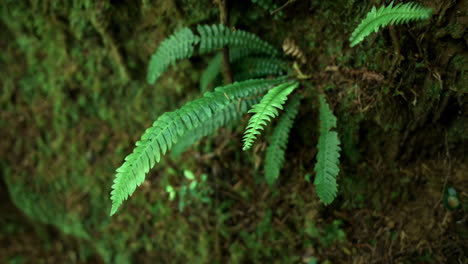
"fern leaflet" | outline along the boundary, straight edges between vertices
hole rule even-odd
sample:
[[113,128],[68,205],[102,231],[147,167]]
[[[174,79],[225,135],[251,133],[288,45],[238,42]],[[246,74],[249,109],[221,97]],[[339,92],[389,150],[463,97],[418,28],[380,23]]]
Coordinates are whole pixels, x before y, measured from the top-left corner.
[[421,20],[428,19],[432,13],[432,9],[420,6],[414,3],[398,4],[394,7],[392,2],[386,7],[384,6],[378,9],[374,7],[372,9],[353,32],[350,38],[350,46],[352,47],[358,44],[366,37],[373,32],[378,32],[379,28],[391,24],[395,25],[408,22],[415,20]]
[[111,198],[112,202],[111,215],[115,214],[118,208],[134,191],[144,180],[146,174],[160,159],[183,135],[187,134],[196,129],[206,121],[214,117],[217,112],[221,111],[233,100],[254,96],[258,96],[268,90],[273,85],[285,82],[283,77],[278,79],[270,80],[259,79],[236,83],[226,86],[217,88],[212,92],[206,93],[203,97],[188,103],[176,111],[164,113],[154,122],[152,126],[145,131],[132,153],[126,157],[124,162],[121,167],[117,169],[117,173],[112,187]]
[[171,156],[178,156],[190,146],[199,140],[206,136],[214,134],[219,128],[227,125],[240,118],[253,105],[259,102],[259,97],[254,99],[248,99],[237,101],[232,100],[224,109],[215,113],[213,118],[207,120],[203,123],[196,129],[182,136],[181,140],[175,144],[171,152]]
[[336,117],[334,116],[327,103],[323,95],[319,97],[320,103],[320,135],[318,141],[318,146],[317,161],[314,169],[316,173],[314,182],[318,196],[324,204],[329,204],[333,201],[337,194],[337,188],[336,177],[339,172],[339,166],[338,168],[340,153],[340,143],[337,132],[329,131],[336,126]]
[[201,38],[200,44],[199,53],[202,54],[218,50],[226,46],[233,48],[241,48],[245,50],[251,50],[254,52],[262,53],[272,55],[277,55],[278,51],[272,46],[255,35],[251,33],[241,30],[232,31],[224,25],[218,24],[213,25],[199,25],[197,28]]
[[[239,48],[230,48],[229,51],[230,55],[229,56],[230,63],[233,63],[234,80],[241,81],[249,79],[262,77],[268,75],[280,76],[284,71],[284,63],[280,60],[275,58],[257,57],[250,57],[246,58],[247,56],[255,54],[255,50],[251,50],[237,47]],[[200,81],[200,91],[203,92],[207,91],[208,87],[221,75],[222,54],[218,53],[210,60],[207,67],[203,72]]]
[[282,165],[283,167],[285,151],[288,141],[289,133],[293,123],[294,119],[297,114],[297,108],[299,104],[301,97],[300,95],[295,95],[286,105],[281,117],[274,129],[272,136],[271,135],[270,143],[266,151],[265,166],[265,177],[267,182],[271,187],[278,178]]
[[154,84],[159,77],[167,68],[171,63],[174,64],[178,60],[186,58],[190,58],[193,54],[194,50],[194,46],[199,42],[199,37],[194,34],[189,28],[184,28],[179,31],[170,36],[170,37],[162,42],[160,46],[157,50],[152,56],[149,65],[147,76],[147,82],[150,84]]
[[255,113],[250,119],[246,128],[243,139],[244,139],[244,143],[243,150],[248,150],[252,145],[256,138],[258,134],[262,133],[258,130],[263,130],[263,128],[270,120],[278,115],[278,109],[283,109],[282,105],[284,104],[287,99],[287,97],[294,89],[298,87],[299,83],[294,81],[291,81],[277,86],[269,91],[262,99],[259,104],[254,105],[249,111],[249,113]]
[[249,57],[244,59],[233,65],[234,79],[237,81],[247,80],[252,78],[256,78],[263,77],[269,75],[279,76],[284,74],[284,64],[281,60],[274,58],[253,57]]

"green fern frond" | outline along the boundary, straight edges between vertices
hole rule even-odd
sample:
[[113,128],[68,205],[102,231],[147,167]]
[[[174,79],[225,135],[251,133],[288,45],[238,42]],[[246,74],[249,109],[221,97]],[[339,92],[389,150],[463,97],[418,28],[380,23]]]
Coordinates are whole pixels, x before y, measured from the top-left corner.
[[239,81],[268,76],[268,75],[279,76],[285,73],[285,66],[283,61],[279,59],[273,58],[254,57],[250,57],[239,61],[240,62],[233,64],[234,80]]
[[282,114],[280,119],[275,127],[270,139],[270,143],[266,151],[265,164],[265,177],[266,181],[269,185],[273,185],[279,176],[279,174],[284,162],[285,151],[288,141],[289,134],[295,118],[297,114],[297,108],[302,97],[299,95],[295,95],[288,101]]
[[161,43],[160,47],[157,50],[151,57],[148,70],[147,76],[147,80],[149,84],[154,84],[161,74],[167,69],[170,64],[174,64],[178,60],[193,57],[194,50],[194,46],[200,41],[199,37],[194,34],[189,28],[184,28],[179,31],[175,33]]
[[233,100],[222,110],[215,113],[213,118],[209,119],[204,122],[196,129],[182,136],[180,141],[176,143],[171,151],[171,156],[178,156],[189,147],[204,137],[210,135],[214,134],[219,128],[230,124],[237,120],[251,108],[252,106],[260,101],[260,98],[256,98],[254,99],[248,99],[235,101]]
[[267,123],[269,121],[274,118],[278,115],[278,109],[283,109],[282,105],[284,104],[287,99],[287,97],[294,89],[298,87],[299,83],[294,81],[281,84],[270,90],[262,99],[259,104],[254,105],[249,111],[249,113],[255,113],[250,119],[246,128],[243,139],[244,143],[243,150],[247,150],[251,147],[257,136]]
[[339,171],[340,143],[337,133],[329,130],[336,127],[336,122],[337,120],[330,109],[323,95],[319,97],[320,103],[320,134],[318,142],[318,146],[317,161],[314,169],[316,173],[314,182],[318,196],[324,204],[329,204],[333,201],[337,194],[337,189],[336,176],[338,175]]
[[241,30],[232,31],[226,26],[219,24],[213,25],[199,25],[197,28],[201,39],[200,44],[199,53],[203,54],[217,50],[227,46],[231,48],[241,48],[247,50],[252,50],[260,53],[273,55],[277,55],[278,51],[272,46],[255,35],[251,33]]
[[215,91],[207,93],[201,98],[188,103],[176,111],[164,113],[155,121],[151,127],[147,129],[138,142],[136,142],[136,147],[131,154],[126,157],[122,166],[117,169],[117,173],[112,187],[111,198],[112,202],[111,215],[115,214],[118,208],[134,191],[144,180],[146,174],[160,159],[183,135],[187,134],[196,129],[206,121],[214,117],[215,113],[223,110],[232,101],[253,96],[257,96],[268,90],[273,85],[285,82],[283,77],[278,79],[268,80],[261,79],[235,83],[227,86],[216,88]]
[[378,9],[373,7],[366,17],[353,32],[350,38],[350,46],[352,47],[358,44],[366,37],[373,32],[378,32],[379,28],[391,24],[395,25],[416,20],[422,20],[430,18],[432,13],[432,9],[421,6],[415,3],[398,4],[393,7],[393,2],[385,8],[385,6]]
[[[230,56],[232,62],[252,54],[262,54],[277,55],[278,51],[272,46],[255,35],[241,30],[232,31],[228,28],[222,25],[199,25],[197,28],[200,36],[195,35],[189,28],[184,28],[173,34],[163,41],[155,53],[151,56],[147,76],[147,80],[149,84],[154,84],[163,72],[172,64],[181,59],[189,58],[193,56],[196,45],[200,42],[199,54],[202,54],[221,49],[226,46],[231,47]],[[210,70],[204,78],[213,78],[216,68],[220,67],[215,60]],[[209,80],[208,79],[203,82],[204,87]],[[215,59],[220,61],[220,57]]]

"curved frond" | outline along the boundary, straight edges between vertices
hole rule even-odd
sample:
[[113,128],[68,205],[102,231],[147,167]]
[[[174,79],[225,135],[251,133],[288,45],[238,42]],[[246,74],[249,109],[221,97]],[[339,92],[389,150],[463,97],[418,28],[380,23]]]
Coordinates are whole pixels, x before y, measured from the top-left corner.
[[281,84],[270,90],[268,92],[262,99],[259,104],[254,105],[249,111],[249,113],[255,113],[250,119],[246,128],[243,139],[244,143],[243,150],[247,150],[251,147],[257,136],[267,123],[269,121],[274,118],[278,115],[278,109],[283,109],[282,105],[284,104],[287,99],[287,97],[294,89],[298,87],[299,83],[294,81]]
[[[223,25],[216,24],[214,25],[200,25],[197,27],[200,36],[195,35],[189,28],[184,28],[170,36],[160,44],[160,46],[152,56],[148,67],[147,80],[149,84],[154,84],[163,72],[166,71],[170,64],[174,64],[178,60],[192,57],[196,46],[200,42],[199,53],[202,54],[218,50],[226,46],[230,47],[230,61],[234,62],[249,55],[256,54],[266,54],[274,56],[279,54],[275,48],[255,35],[241,30],[233,31]],[[201,86],[202,90],[217,76],[217,71],[220,70],[220,62],[221,58],[215,57],[203,78]]]
[[188,103],[176,111],[164,113],[154,122],[152,126],[145,131],[132,153],[126,157],[122,166],[117,169],[117,173],[112,188],[111,197],[112,203],[111,216],[115,213],[124,200],[126,200],[144,180],[146,174],[160,159],[182,136],[195,130],[206,121],[214,117],[216,113],[223,110],[232,101],[253,96],[257,96],[268,90],[271,86],[284,82],[284,77],[272,80],[267,80],[261,79],[235,83],[227,86],[216,88],[214,92],[205,93],[203,97]]
[[154,84],[161,74],[167,69],[170,64],[174,64],[178,60],[193,57],[194,47],[199,41],[199,37],[194,34],[189,28],[184,28],[179,31],[175,33],[161,43],[161,44],[155,53],[151,57],[148,70],[147,77],[147,82],[150,84]]
[[336,176],[338,175],[339,171],[340,143],[337,133],[329,130],[336,127],[336,117],[334,116],[327,103],[323,94],[320,98],[320,134],[318,142],[318,146],[317,161],[314,169],[316,173],[314,184],[315,184],[317,193],[321,201],[325,204],[329,204],[333,201],[337,194],[337,189]]
[[358,44],[366,37],[373,32],[378,32],[379,28],[391,24],[395,25],[416,20],[422,20],[430,18],[433,9],[421,6],[415,3],[398,4],[394,7],[392,2],[386,7],[384,6],[378,9],[374,7],[372,9],[353,32],[350,38],[350,46],[352,47]]
[[265,165],[265,177],[266,181],[269,185],[273,185],[279,176],[279,174],[284,162],[285,151],[288,141],[290,130],[293,124],[295,118],[297,114],[297,108],[302,97],[299,95],[295,95],[288,101],[282,114],[280,119],[275,127],[271,137],[269,146],[266,150]]
[[233,48],[239,47],[245,50],[252,50],[260,53],[272,55],[277,55],[278,51],[272,46],[255,35],[251,33],[241,30],[237,30],[233,31],[224,25],[218,24],[213,25],[199,25],[197,28],[201,39],[199,52],[202,54],[218,50],[226,46]]

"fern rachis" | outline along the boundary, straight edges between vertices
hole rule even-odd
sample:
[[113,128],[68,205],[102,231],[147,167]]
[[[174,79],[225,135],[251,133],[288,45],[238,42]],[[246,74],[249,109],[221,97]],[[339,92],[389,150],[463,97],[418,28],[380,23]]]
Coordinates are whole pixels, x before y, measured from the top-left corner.
[[420,6],[414,3],[398,4],[394,7],[392,2],[386,7],[382,7],[377,10],[374,6],[372,9],[353,32],[350,38],[350,46],[352,47],[358,44],[366,37],[373,32],[377,32],[380,28],[392,23],[395,25],[408,22],[415,20],[419,20],[428,19],[432,13],[432,9]]

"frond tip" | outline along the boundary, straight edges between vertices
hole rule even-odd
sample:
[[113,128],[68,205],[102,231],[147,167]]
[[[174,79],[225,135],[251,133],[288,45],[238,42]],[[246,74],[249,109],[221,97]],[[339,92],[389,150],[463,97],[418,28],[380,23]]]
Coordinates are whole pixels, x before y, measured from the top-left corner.
[[391,24],[395,25],[412,21],[428,19],[432,13],[432,9],[430,8],[423,7],[415,3],[398,4],[394,7],[392,2],[386,7],[384,6],[378,9],[374,7],[372,9],[353,32],[350,38],[350,46],[352,47],[356,45],[373,32],[378,32],[379,28]]
[[339,171],[340,143],[337,132],[329,131],[336,126],[336,117],[334,116],[327,103],[323,94],[320,98],[320,134],[318,142],[318,146],[317,161],[314,169],[316,173],[314,184],[315,184],[317,193],[321,201],[325,204],[330,204],[335,198],[337,194],[337,189],[336,176],[338,175]]
[[267,122],[279,115],[277,109],[283,109],[282,105],[284,104],[287,99],[287,97],[292,91],[298,87],[299,83],[294,81],[291,81],[277,86],[269,91],[262,99],[259,104],[254,105],[249,111],[249,113],[255,113],[250,119],[246,128],[243,139],[244,139],[244,143],[243,150],[248,150],[252,145],[256,138],[258,134],[261,134],[260,130],[263,130],[264,126],[266,126]]
[[157,50],[151,57],[148,70],[147,77],[147,82],[150,84],[154,84],[161,74],[167,69],[170,64],[173,64],[177,61],[181,59],[189,58],[193,55],[194,51],[194,46],[200,41],[199,37],[194,34],[189,28],[184,28],[179,31],[175,33],[161,43],[160,47]]

